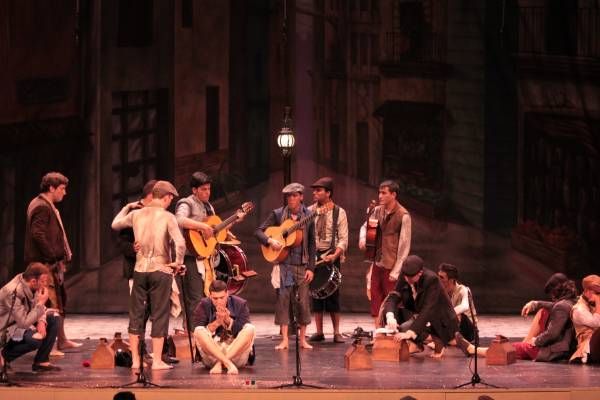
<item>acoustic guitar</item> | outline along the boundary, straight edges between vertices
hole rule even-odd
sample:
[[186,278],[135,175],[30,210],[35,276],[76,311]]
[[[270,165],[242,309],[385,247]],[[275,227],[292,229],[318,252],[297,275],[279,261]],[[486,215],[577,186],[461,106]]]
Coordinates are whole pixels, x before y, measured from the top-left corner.
[[227,230],[232,224],[238,220],[238,213],[241,212],[247,215],[253,210],[254,206],[253,202],[244,202],[241,206],[233,215],[223,221],[216,215],[209,216],[204,222],[213,228],[213,236],[207,239],[206,240],[200,231],[189,229],[184,231],[184,235],[186,239],[188,249],[194,254],[201,257],[206,258],[212,255],[217,244],[225,241],[227,234]]
[[377,220],[370,218],[377,204],[376,200],[371,200],[366,212],[366,242],[365,259],[369,261],[374,261],[376,256],[376,249],[379,229],[379,225]]
[[323,212],[321,209],[317,209],[312,213],[308,215],[296,222],[291,219],[287,219],[280,224],[282,225],[268,227],[264,232],[267,237],[276,240],[282,244],[282,249],[276,250],[268,245],[261,245],[263,257],[269,262],[275,263],[283,261],[287,256],[291,247],[296,247],[302,242],[303,234],[302,228],[311,221]]

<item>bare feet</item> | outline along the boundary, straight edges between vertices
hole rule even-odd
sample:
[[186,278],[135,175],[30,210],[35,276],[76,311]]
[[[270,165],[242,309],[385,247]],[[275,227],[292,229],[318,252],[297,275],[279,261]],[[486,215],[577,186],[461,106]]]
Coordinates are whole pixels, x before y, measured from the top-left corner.
[[306,340],[302,340],[301,342],[300,340],[300,348],[305,349],[313,349],[313,346],[309,344]]
[[159,359],[160,360],[153,360],[153,362],[151,368],[154,370],[162,370],[171,369],[174,367],[171,365],[166,363]]
[[229,361],[225,366],[227,370],[227,374],[234,375],[240,374],[237,368],[233,362]]
[[83,345],[82,343],[78,343],[70,340],[65,340],[65,341],[58,344],[58,349],[61,350],[72,348],[77,348],[82,346]]
[[277,350],[289,349],[288,348],[288,340],[283,340],[274,348]]
[[442,348],[441,351],[436,352],[435,350],[432,354],[430,354],[431,359],[432,358],[436,358],[438,359],[442,358],[445,350],[445,348]]
[[210,370],[209,373],[212,374],[221,374],[222,372],[222,363],[218,361],[217,362]]

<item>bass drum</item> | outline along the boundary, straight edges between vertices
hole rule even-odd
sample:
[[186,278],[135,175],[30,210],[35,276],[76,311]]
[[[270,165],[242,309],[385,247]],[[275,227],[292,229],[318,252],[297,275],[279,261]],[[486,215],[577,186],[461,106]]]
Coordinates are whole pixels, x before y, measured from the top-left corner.
[[235,295],[241,293],[245,286],[247,279],[241,279],[236,280],[235,277],[241,277],[243,278],[242,273],[248,270],[248,265],[247,258],[243,250],[239,247],[235,245],[225,245],[221,244],[218,253],[218,266],[215,262],[216,278],[223,281],[227,284],[228,292],[231,295]]

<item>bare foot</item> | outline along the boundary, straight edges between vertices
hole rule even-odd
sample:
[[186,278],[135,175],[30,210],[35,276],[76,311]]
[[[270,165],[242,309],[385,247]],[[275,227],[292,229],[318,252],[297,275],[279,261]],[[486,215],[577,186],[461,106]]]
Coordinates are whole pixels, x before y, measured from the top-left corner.
[[441,351],[437,352],[434,352],[431,354],[430,355],[431,358],[435,358],[439,359],[443,357],[444,352],[445,348],[442,348]]
[[229,361],[231,362],[227,363],[225,367],[227,368],[227,374],[234,375],[240,374],[237,368],[233,362]]
[[288,348],[288,342],[287,340],[283,340],[274,348],[277,350],[289,349]]
[[82,343],[78,343],[70,340],[65,340],[64,342],[58,343],[58,349],[61,350],[72,348],[77,348],[82,346],[83,345]]
[[151,367],[154,370],[162,370],[171,369],[174,367],[171,365],[166,363],[161,360],[154,360]]
[[209,373],[212,374],[221,374],[222,372],[222,363],[218,361],[217,362],[210,370]]
[[304,340],[303,339],[300,343],[300,348],[305,349],[313,349],[313,346],[309,344],[309,343]]

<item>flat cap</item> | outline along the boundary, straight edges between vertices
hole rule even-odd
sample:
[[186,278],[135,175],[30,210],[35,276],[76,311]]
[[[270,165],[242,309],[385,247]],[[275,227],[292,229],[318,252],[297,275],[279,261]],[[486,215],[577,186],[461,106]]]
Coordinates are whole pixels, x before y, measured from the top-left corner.
[[282,189],[282,193],[284,194],[299,193],[303,193],[304,191],[304,187],[301,183],[294,182],[287,185]]
[[162,180],[158,180],[160,181],[157,181],[155,185],[154,184],[153,192],[161,192],[171,194],[174,196],[178,197],[179,195],[177,191],[173,185],[170,182]]
[[582,281],[582,286],[584,290],[589,289],[597,293],[600,293],[600,276],[596,275],[589,275],[585,277],[584,277]]
[[565,274],[561,273],[555,273],[549,278],[544,287],[544,293],[549,294],[554,288],[568,280],[568,278]]
[[406,276],[410,277],[415,275],[423,270],[424,264],[423,260],[419,256],[413,255],[409,255],[405,260],[401,268],[401,272]]
[[330,177],[326,176],[319,179],[312,184],[311,187],[314,188],[320,187],[325,189],[331,192],[333,191],[333,179]]

